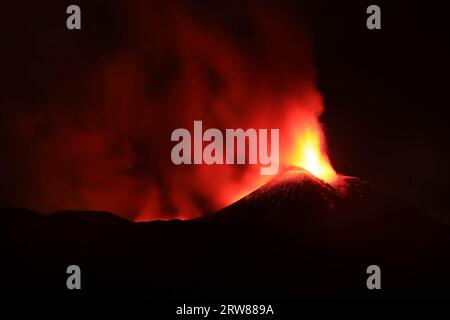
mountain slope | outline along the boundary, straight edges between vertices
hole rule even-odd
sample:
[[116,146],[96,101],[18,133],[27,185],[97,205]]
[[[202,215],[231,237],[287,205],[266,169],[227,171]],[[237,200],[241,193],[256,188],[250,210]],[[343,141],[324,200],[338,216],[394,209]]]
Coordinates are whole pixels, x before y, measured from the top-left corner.
[[[333,186],[325,183],[299,168],[290,168],[244,198],[212,215],[189,221],[133,223],[108,213],[94,212],[64,212],[42,217],[27,210],[4,209],[0,212],[2,233],[3,270],[8,276],[4,284],[9,297],[72,297],[74,293],[65,289],[65,268],[70,264],[79,264],[85,274],[83,297],[148,298],[161,300],[174,299],[280,299],[351,298],[366,299],[420,297],[449,297],[449,229],[423,213],[377,190],[372,185],[355,178],[343,177]],[[368,291],[365,284],[367,278],[366,269],[371,264],[380,265],[382,272],[382,291]]]

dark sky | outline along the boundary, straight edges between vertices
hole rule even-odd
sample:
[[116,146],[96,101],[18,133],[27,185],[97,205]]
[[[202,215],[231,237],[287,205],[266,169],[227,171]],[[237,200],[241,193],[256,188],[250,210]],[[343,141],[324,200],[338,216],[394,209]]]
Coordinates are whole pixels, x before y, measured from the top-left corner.
[[368,2],[362,0],[359,5],[337,3],[330,5],[331,1],[322,5],[320,12],[327,19],[321,19],[314,23],[315,31],[316,64],[318,68],[319,87],[325,98],[326,112],[323,118],[329,129],[328,140],[333,160],[339,171],[366,178],[407,201],[449,221],[450,216],[449,193],[449,152],[448,145],[449,129],[448,106],[449,36],[444,10],[441,3],[422,1],[375,1],[382,8],[383,26],[379,32],[369,32],[362,27],[360,14]]
[[[450,217],[449,193],[448,104],[449,45],[445,11],[438,1],[389,1],[278,1],[263,6],[250,1],[244,6],[241,1],[211,1],[206,4],[195,2],[186,5],[193,13],[193,21],[211,27],[211,35],[228,34],[251,66],[255,78],[260,77],[259,71],[266,65],[269,76],[302,83],[308,81],[296,75],[296,70],[304,68],[303,59],[312,55],[317,85],[324,99],[325,111],[321,119],[325,125],[330,156],[337,171],[369,180],[406,201],[448,221]],[[148,168],[165,156],[148,149],[145,144],[167,144],[166,140],[147,140],[138,129],[130,128],[125,124],[151,125],[158,128],[158,124],[145,122],[139,108],[132,114],[111,113],[89,113],[90,107],[116,103],[120,95],[104,96],[96,88],[111,71],[110,78],[123,77],[132,81],[107,82],[109,92],[125,86],[132,103],[138,103],[141,93],[135,91],[133,84],[142,78],[141,69],[158,76],[148,81],[148,99],[165,110],[153,110],[158,114],[177,116],[170,108],[172,94],[160,95],[177,76],[179,61],[167,49],[171,38],[157,31],[149,35],[159,46],[151,47],[137,30],[169,28],[176,18],[166,19],[165,7],[149,6],[155,10],[146,16],[144,1],[50,1],[26,3],[11,2],[2,6],[2,68],[0,106],[0,204],[10,206],[27,206],[45,211],[47,207],[35,208],[42,192],[49,199],[70,198],[66,203],[70,208],[79,204],[75,196],[65,194],[66,187],[85,183],[76,173],[60,176],[48,174],[52,169],[52,160],[46,157],[54,151],[59,162],[68,157],[86,171],[83,158],[95,154],[104,142],[112,139],[108,132],[125,132],[134,138],[131,150],[127,144],[114,145],[114,164],[129,166],[133,174],[149,178],[163,191],[167,182]],[[280,40],[254,28],[247,17],[267,17],[267,22],[278,21],[278,12],[289,13],[286,28],[292,26],[292,32],[279,32],[292,44],[272,51],[270,46]],[[79,4],[82,9],[82,31],[69,31],[65,27],[65,8],[70,4]],[[366,9],[369,4],[378,4],[382,11],[382,30],[370,31],[365,28]],[[295,53],[300,52],[304,40],[295,41],[297,29],[308,33],[313,47],[294,63],[283,63],[283,59],[295,61]],[[109,194],[117,198],[116,185],[139,189],[142,184],[122,178],[112,181],[110,189],[98,191],[101,197]],[[42,144],[49,136],[59,146],[67,141],[72,152],[61,155],[51,144]],[[94,167],[108,167],[111,162],[95,157]],[[117,200],[119,211],[128,206],[125,195],[123,201]],[[102,127],[102,131],[91,134],[93,122]],[[112,117],[130,117],[129,121],[113,122]],[[216,84],[215,73],[209,72],[211,87]],[[138,68],[128,60],[138,60],[145,56]],[[263,82],[250,92],[261,91],[267,83]],[[168,137],[165,127],[161,125],[161,137]],[[88,174],[96,184],[96,170]],[[37,134],[30,134],[29,127],[37,127]],[[146,197],[137,191],[132,191],[133,196]],[[54,185],[51,192],[45,191],[47,185]],[[116,129],[114,123],[120,123],[123,127]],[[74,134],[73,122],[79,130]],[[64,125],[69,118],[72,126]],[[44,158],[42,148],[48,148]],[[90,122],[86,126],[86,113]],[[58,170],[65,170],[62,163]],[[263,13],[271,7],[271,13]]]

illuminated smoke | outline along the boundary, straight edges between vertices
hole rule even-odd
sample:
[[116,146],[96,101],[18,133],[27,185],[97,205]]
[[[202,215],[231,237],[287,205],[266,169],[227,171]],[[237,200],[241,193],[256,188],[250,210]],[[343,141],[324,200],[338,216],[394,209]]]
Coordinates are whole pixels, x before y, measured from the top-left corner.
[[[193,121],[199,119],[209,128],[280,128],[280,144],[281,166],[302,165],[299,143],[307,132],[313,137],[314,150],[328,163],[321,126],[318,121],[323,110],[322,99],[315,85],[315,73],[310,39],[297,20],[291,18],[288,10],[278,10],[261,2],[250,2],[228,7],[217,8],[166,3],[152,4],[142,1],[134,1],[119,8],[127,33],[122,47],[108,52],[103,61],[84,71],[82,78],[83,96],[67,102],[66,89],[55,88],[52,99],[39,111],[17,114],[16,123],[18,141],[33,141],[33,157],[27,160],[29,189],[25,196],[27,205],[40,210],[50,211],[68,209],[108,210],[134,220],[190,218],[218,209],[238,199],[270,179],[259,174],[259,165],[174,166],[170,158],[170,133],[177,128],[192,128]],[[71,108],[59,108],[63,104],[72,104]],[[313,165],[308,170],[314,171],[317,166]]]

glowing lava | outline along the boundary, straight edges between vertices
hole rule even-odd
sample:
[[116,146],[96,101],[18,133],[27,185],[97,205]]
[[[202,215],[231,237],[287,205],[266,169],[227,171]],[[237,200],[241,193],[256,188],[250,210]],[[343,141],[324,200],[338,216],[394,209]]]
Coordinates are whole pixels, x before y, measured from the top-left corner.
[[294,165],[305,169],[318,178],[332,184],[336,180],[338,176],[335,170],[334,170],[326,153],[324,137],[319,124],[313,128],[306,128],[303,133],[300,134],[296,142],[293,163]]

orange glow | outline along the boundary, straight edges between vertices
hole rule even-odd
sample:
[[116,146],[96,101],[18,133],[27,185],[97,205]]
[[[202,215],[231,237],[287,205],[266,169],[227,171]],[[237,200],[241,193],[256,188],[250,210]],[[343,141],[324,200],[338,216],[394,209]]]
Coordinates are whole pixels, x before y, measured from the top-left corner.
[[318,124],[312,128],[305,129],[303,133],[299,135],[296,141],[294,155],[292,164],[305,169],[318,178],[332,184],[337,178],[337,173],[333,168],[325,151],[324,141],[324,137],[319,124]]

